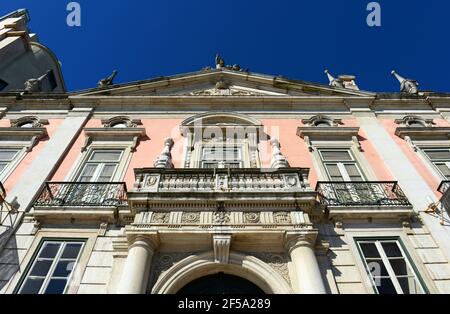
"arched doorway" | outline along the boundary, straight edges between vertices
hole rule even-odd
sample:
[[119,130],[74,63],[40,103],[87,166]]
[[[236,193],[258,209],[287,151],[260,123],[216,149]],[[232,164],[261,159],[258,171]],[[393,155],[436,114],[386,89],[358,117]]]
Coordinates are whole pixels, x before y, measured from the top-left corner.
[[204,294],[216,294],[220,295],[231,294],[244,294],[261,295],[265,292],[253,283],[243,278],[221,272],[213,275],[202,277],[191,282],[179,290],[177,294],[183,295]]

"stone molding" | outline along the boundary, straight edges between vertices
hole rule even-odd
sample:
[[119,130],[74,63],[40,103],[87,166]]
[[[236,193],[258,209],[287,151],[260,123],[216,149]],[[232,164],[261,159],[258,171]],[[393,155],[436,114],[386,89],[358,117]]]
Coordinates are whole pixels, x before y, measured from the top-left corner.
[[318,231],[312,229],[306,232],[303,231],[299,232],[296,231],[292,232],[286,232],[285,245],[285,246],[288,251],[290,255],[292,251],[293,250],[299,247],[308,247],[314,249],[316,244],[316,242],[318,235]]
[[230,235],[216,234],[218,235],[213,235],[213,245],[215,258],[215,262],[217,263],[224,264],[228,264],[232,237]]

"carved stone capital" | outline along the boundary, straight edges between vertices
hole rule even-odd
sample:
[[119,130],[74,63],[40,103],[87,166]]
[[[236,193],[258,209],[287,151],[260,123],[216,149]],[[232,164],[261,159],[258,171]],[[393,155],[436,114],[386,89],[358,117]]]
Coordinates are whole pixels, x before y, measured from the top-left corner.
[[158,248],[160,243],[159,234],[156,232],[152,233],[147,233],[140,235],[133,235],[129,237],[128,236],[129,250],[130,250],[135,247],[142,247],[147,249],[153,252]]
[[227,235],[217,234],[218,235],[213,235],[213,243],[215,258],[215,262],[217,263],[224,264],[228,264],[229,262],[229,258],[231,243],[231,235]]
[[295,249],[301,247],[308,247],[313,249],[315,246],[318,234],[318,232],[316,231],[310,230],[312,231],[304,232],[286,232],[285,246],[289,253],[290,253]]

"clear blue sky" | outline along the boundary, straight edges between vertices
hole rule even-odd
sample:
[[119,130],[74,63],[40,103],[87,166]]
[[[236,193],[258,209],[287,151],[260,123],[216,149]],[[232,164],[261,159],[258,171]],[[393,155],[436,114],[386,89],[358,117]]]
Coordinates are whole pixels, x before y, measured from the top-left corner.
[[120,72],[115,82],[119,83],[195,71],[205,66],[214,64],[214,54],[219,51],[230,65],[236,63],[258,73],[281,75],[291,78],[321,83],[328,83],[323,71],[326,67],[334,74],[354,74],[361,89],[377,91],[399,91],[399,85],[389,73],[393,68],[405,76],[419,80],[421,89],[450,92],[450,42],[449,38],[450,0],[379,0],[382,10],[382,27],[369,28],[366,23],[366,6],[372,0],[225,0],[221,1],[209,0],[79,0],[82,10],[82,27],[68,27],[66,21],[68,0],[3,0],[0,6],[0,16],[19,8],[28,8],[32,19],[30,26],[33,32],[38,33],[41,42],[51,48],[62,62],[65,79],[69,90],[95,87],[98,80],[109,75],[114,68]]

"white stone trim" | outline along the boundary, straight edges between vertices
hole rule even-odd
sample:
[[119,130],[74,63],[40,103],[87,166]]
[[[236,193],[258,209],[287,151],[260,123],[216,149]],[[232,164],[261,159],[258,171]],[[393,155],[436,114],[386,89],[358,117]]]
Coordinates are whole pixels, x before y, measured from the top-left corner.
[[283,277],[275,271],[272,267],[253,256],[239,253],[231,251],[230,255],[229,264],[225,265],[216,263],[213,251],[205,253],[190,256],[177,263],[159,277],[152,289],[151,294],[174,294],[190,282],[201,277],[221,272],[241,277],[247,279],[255,284],[268,294],[292,294],[293,290]]

